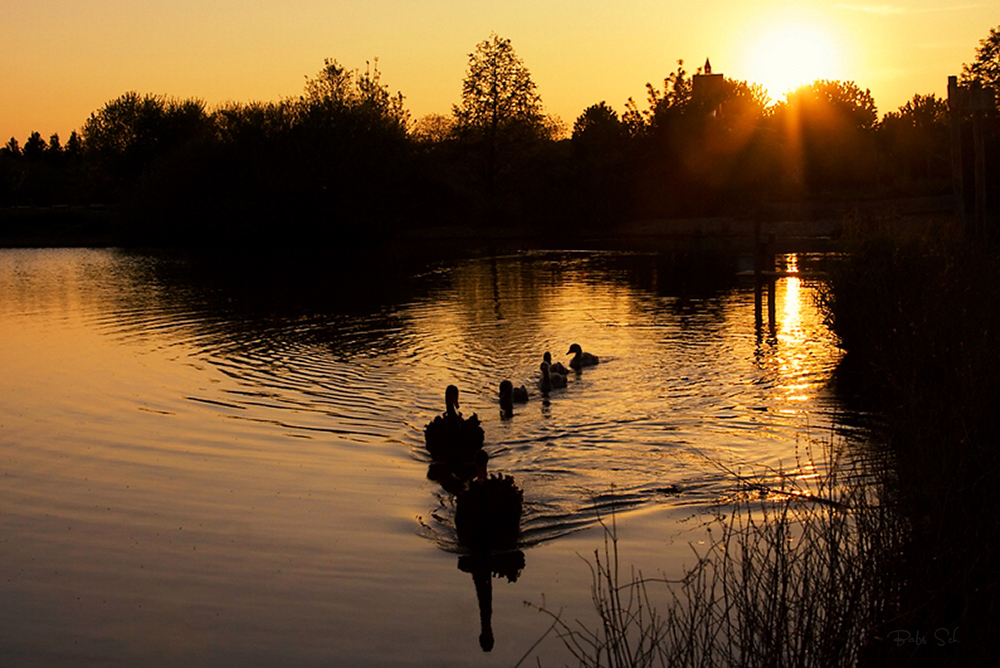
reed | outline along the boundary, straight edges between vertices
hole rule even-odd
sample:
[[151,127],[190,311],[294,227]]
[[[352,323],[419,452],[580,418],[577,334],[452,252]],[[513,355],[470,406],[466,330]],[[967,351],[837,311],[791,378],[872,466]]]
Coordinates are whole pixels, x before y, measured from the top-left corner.
[[622,573],[615,517],[603,523],[605,545],[588,561],[592,575],[592,594],[598,622],[589,626],[581,620],[567,621],[544,605],[535,607],[552,618],[555,633],[582,667],[671,666],[820,666],[857,666],[898,596],[892,572],[905,533],[882,498],[880,479],[872,477],[871,461],[847,456],[847,446],[829,447],[831,460],[824,476],[811,480],[786,475],[777,489],[763,477],[739,480],[743,491],[729,504],[718,508],[712,522],[710,547],[694,554],[695,562],[681,579],[647,578],[633,570]]

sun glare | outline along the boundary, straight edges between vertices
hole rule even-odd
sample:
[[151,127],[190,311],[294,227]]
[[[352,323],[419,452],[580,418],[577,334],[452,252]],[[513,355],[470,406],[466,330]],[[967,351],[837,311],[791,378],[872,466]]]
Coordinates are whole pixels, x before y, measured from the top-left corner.
[[819,79],[836,79],[839,66],[839,55],[831,36],[820,27],[802,22],[786,22],[766,28],[757,35],[748,55],[747,77],[750,82],[764,85],[773,101],[779,101],[791,90]]

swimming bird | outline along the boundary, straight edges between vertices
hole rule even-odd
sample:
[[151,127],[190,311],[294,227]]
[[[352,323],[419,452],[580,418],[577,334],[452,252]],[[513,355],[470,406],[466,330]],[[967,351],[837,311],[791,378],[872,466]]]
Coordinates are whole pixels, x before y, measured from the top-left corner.
[[455,524],[459,541],[468,548],[475,550],[502,550],[515,548],[519,537],[523,500],[523,493],[511,476],[499,474],[487,475],[488,454],[483,450],[476,452],[475,460],[478,468],[478,476],[470,485],[468,490],[458,496],[456,502]]
[[484,432],[478,417],[475,413],[466,420],[459,411],[459,389],[454,385],[448,385],[445,395],[446,411],[425,426],[425,446],[435,461],[458,462],[472,462],[477,451],[481,451],[484,441]]
[[568,375],[569,371],[562,363],[558,362],[553,363],[551,354],[549,352],[545,352],[542,360],[550,364],[550,373],[556,373],[562,375]]
[[513,403],[526,403],[529,399],[528,391],[524,385],[514,388],[510,380],[505,380],[500,383],[499,393],[500,409],[506,413],[513,413]]
[[570,367],[578,371],[583,367],[592,366],[598,364],[599,360],[597,356],[583,351],[579,344],[575,343],[571,345],[567,354],[575,354],[573,358],[570,362]]
[[541,374],[539,381],[539,389],[543,394],[547,394],[550,390],[564,388],[567,386],[567,376],[551,372],[550,365],[546,362],[542,362],[540,366]]

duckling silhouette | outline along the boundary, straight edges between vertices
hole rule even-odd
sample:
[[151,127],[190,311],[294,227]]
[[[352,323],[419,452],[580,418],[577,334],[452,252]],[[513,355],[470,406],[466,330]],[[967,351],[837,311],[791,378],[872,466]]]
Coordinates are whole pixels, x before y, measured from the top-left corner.
[[499,398],[501,411],[507,415],[513,415],[513,403],[526,403],[529,399],[529,393],[524,385],[514,388],[510,380],[505,380],[500,383],[499,392]]
[[575,343],[571,345],[567,354],[575,354],[573,358],[570,362],[570,367],[578,371],[584,367],[591,366],[598,364],[599,360],[597,356],[583,351],[579,344]]
[[459,411],[459,389],[454,385],[449,385],[445,392],[446,411],[425,426],[425,445],[433,460],[456,463],[473,461],[475,454],[482,449],[484,441],[484,432],[476,413],[466,420]]
[[522,512],[523,494],[509,475],[487,475],[488,455],[483,449],[475,454],[475,461],[479,469],[477,478],[471,482],[468,490],[457,496],[456,503],[455,524],[459,542],[469,549],[492,551],[515,549],[520,533],[520,521]]
[[551,372],[550,365],[546,362],[542,362],[540,366],[541,372],[541,376],[539,380],[539,389],[543,394],[547,394],[550,390],[563,388],[567,387],[567,376]]
[[551,354],[546,351],[543,356],[543,361],[550,365],[550,373],[554,373],[566,376],[570,372],[562,363],[558,362],[553,363]]

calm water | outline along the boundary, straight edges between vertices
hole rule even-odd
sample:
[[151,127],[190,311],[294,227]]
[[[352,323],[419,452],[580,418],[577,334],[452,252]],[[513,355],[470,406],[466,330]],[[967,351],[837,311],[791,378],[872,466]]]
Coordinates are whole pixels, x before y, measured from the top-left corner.
[[[1,250],[0,269],[0,664],[15,666],[514,665],[547,629],[546,618],[522,602],[542,603],[593,624],[586,558],[602,543],[597,517],[616,507],[624,561],[675,577],[704,536],[703,512],[738,491],[735,472],[765,475],[779,468],[809,475],[808,443],[826,438],[840,408],[828,381],[840,356],[813,303],[814,286],[795,277],[779,281],[775,330],[755,331],[752,286],[736,277],[740,261],[703,254],[536,253],[412,266],[391,261],[388,273],[316,259],[288,262],[273,257],[215,258],[147,255],[99,250]],[[444,387],[460,386],[463,413],[482,417],[493,468],[515,476],[525,495],[523,567],[517,580],[493,579],[492,622],[497,644],[489,655],[479,649],[480,618],[475,589],[454,536],[452,498],[428,478],[422,428],[443,406]],[[563,361],[573,341],[603,360],[543,401],[537,391],[512,419],[501,419],[495,397],[500,379],[533,384],[544,350]],[[534,650],[544,665],[562,665],[570,659],[551,636]],[[787,257],[790,268],[807,265],[808,258]]]

